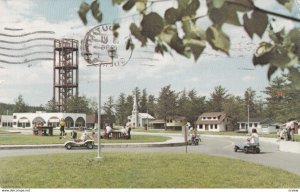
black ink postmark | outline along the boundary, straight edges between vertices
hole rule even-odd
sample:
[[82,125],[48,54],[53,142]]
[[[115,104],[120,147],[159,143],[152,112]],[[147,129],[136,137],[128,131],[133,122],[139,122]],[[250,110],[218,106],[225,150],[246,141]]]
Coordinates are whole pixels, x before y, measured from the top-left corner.
[[113,35],[113,24],[102,24],[92,28],[92,29],[87,32],[84,38],[81,42],[81,54],[84,58],[87,63],[92,64],[99,64],[107,62],[111,60],[108,53],[108,49],[112,49],[116,50],[116,54],[113,60],[113,65],[107,65],[110,66],[122,66],[126,65],[129,61],[132,55],[132,50],[126,50],[126,43],[131,36],[120,33],[117,39]]

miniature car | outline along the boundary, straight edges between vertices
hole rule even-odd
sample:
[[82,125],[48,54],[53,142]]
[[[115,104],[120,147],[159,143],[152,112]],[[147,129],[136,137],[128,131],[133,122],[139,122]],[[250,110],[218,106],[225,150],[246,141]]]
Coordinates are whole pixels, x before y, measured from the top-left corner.
[[235,152],[239,151],[243,151],[245,153],[260,153],[260,151],[259,144],[250,144],[246,145],[235,145],[234,150]]
[[199,142],[201,142],[201,139],[199,134],[198,133],[195,137],[188,140],[188,145],[199,145]]
[[85,140],[87,141],[82,141],[78,142],[74,141],[69,141],[65,142],[65,144],[64,145],[67,150],[69,150],[73,147],[85,147],[89,149],[93,149],[95,145],[94,144],[94,140]]

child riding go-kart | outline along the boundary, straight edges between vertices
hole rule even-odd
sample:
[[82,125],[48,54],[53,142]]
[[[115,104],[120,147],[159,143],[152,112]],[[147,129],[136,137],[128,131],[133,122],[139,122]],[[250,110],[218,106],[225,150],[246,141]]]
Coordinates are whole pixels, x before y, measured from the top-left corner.
[[256,129],[252,129],[252,133],[250,137],[248,139],[247,137],[247,142],[243,144],[237,145],[234,146],[234,150],[235,152],[239,151],[243,151],[245,153],[260,153],[259,142],[259,140]]
[[85,147],[89,149],[93,149],[94,147],[94,140],[93,140],[85,133],[83,133],[80,139],[77,139],[77,133],[74,131],[72,131],[71,136],[72,134],[72,139],[74,140],[70,141],[66,141],[64,145],[67,150],[69,150],[73,147]]

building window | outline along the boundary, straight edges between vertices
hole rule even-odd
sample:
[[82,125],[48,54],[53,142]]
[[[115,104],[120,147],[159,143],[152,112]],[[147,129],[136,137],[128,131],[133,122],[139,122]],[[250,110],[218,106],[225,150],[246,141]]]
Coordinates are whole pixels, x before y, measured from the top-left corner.
[[17,125],[16,121],[15,123],[14,121],[13,125]]
[[249,123],[249,127],[252,127],[252,123]]
[[216,125],[215,123],[214,128],[217,129],[218,127],[217,123]]
[[16,119],[18,117],[15,115],[14,114],[13,119]]
[[210,129],[213,129],[213,125],[210,125]]
[[207,119],[205,118],[207,117],[203,117],[203,120]]
[[203,125],[201,123],[199,126],[200,129],[203,129]]
[[257,127],[259,125],[256,123],[254,123],[254,127]]
[[213,119],[211,117],[207,117],[208,120]]
[[214,121],[216,118],[217,117],[213,117]]

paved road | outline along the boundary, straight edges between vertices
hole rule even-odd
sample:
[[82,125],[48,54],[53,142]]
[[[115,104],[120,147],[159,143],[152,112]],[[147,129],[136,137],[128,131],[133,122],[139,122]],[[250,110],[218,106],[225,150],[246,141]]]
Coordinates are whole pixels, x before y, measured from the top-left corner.
[[[202,136],[202,141],[199,146],[188,146],[188,153],[197,153],[213,155],[227,157],[237,159],[245,160],[245,161],[257,163],[269,166],[283,169],[296,174],[300,176],[300,154],[288,153],[284,152],[280,152],[277,145],[270,143],[261,143],[261,154],[245,154],[241,152],[237,153],[233,151],[234,144],[242,143],[244,141],[241,139],[223,137],[219,138]],[[0,150],[0,157],[27,155],[42,154],[56,153],[91,152],[91,150],[81,149],[75,149],[68,151],[63,148],[50,148],[48,149],[22,149]],[[165,152],[185,153],[186,147],[184,146],[178,146],[176,147],[142,147],[120,148],[112,148],[106,147],[102,148],[102,152],[160,152],[167,153]],[[96,154],[97,149],[94,149],[95,153]]]

